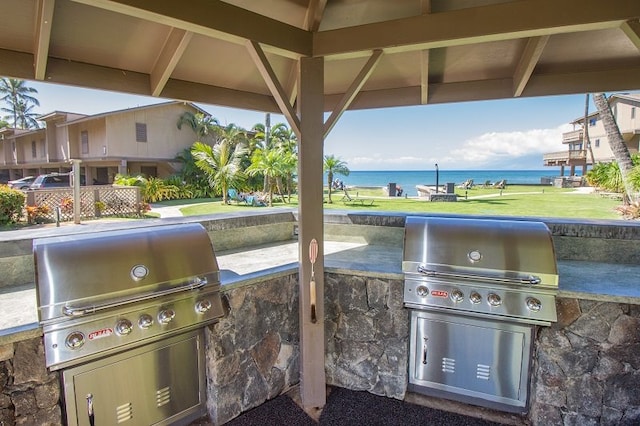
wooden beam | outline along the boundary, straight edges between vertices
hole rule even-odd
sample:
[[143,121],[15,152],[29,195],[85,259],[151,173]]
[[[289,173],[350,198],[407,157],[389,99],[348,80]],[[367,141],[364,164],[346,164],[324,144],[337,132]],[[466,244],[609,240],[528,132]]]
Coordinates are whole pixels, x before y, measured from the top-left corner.
[[55,0],[37,0],[36,9],[35,35],[34,38],[34,75],[36,80],[44,80],[45,76],[46,70],[53,19]]
[[637,20],[632,20],[625,22],[620,27],[630,40],[636,47],[640,51],[640,19],[635,19]]
[[324,137],[326,138],[329,133],[335,125],[337,121],[348,107],[374,71],[381,58],[383,53],[382,50],[375,50],[365,64],[339,102],[334,109],[324,126]]
[[264,52],[258,43],[254,41],[248,41],[246,45],[250,55],[263,78],[274,98],[282,113],[285,117],[294,132],[298,135],[300,134],[300,122],[292,106],[289,101],[287,94],[280,83]]
[[271,46],[281,54],[291,57],[297,57],[301,55],[310,55],[312,50],[312,43],[311,33],[301,29],[230,4],[219,0],[190,0],[188,5],[172,0],[73,0],[73,1],[181,29],[206,36],[242,44],[249,40],[255,40],[267,46]]
[[164,86],[169,79],[192,37],[194,33],[182,29],[172,28],[160,54],[156,60],[150,75],[151,92],[152,96],[159,96]]
[[429,102],[429,64],[430,50],[427,49],[420,52],[420,66],[421,88],[421,95],[420,104],[424,105]]
[[304,28],[309,31],[313,32],[317,32],[321,23],[325,8],[326,8],[327,0],[310,0],[309,5],[305,18],[305,23]]
[[539,37],[535,37],[528,40],[523,53],[517,66],[513,77],[514,83],[514,91],[513,96],[518,97],[521,95],[529,79],[532,74],[539,59],[548,41],[550,36],[543,36]]
[[435,48],[565,33],[614,28],[619,28],[622,23],[640,16],[640,1],[612,0],[605,2],[598,0],[564,0],[560,2],[553,0],[523,0],[423,15],[388,21],[313,33],[313,55],[318,56],[343,55],[382,48],[388,53]]
[[[300,86],[298,98],[301,128],[299,136],[298,189],[300,191],[298,212],[299,224],[299,313],[300,335],[300,388],[302,404],[306,408],[323,407],[326,402],[324,302],[324,277],[323,166],[323,122],[324,58],[302,58],[300,66]],[[312,268],[315,276],[316,302],[316,314],[314,322],[311,307],[311,282]],[[313,267],[309,256],[310,244],[314,238],[318,244],[318,255]]]

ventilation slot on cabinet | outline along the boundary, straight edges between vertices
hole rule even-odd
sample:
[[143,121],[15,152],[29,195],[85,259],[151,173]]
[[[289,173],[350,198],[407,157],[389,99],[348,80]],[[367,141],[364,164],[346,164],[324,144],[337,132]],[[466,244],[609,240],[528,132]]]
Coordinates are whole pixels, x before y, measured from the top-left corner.
[[479,364],[477,364],[476,377],[478,379],[489,380],[490,378],[490,373],[491,367],[487,365]]
[[126,421],[133,419],[132,404],[131,402],[124,404],[117,407],[116,408],[116,415],[117,423],[122,423]]
[[442,371],[445,372],[450,373],[454,373],[455,371],[455,366],[456,362],[455,359],[447,358],[443,358],[442,361]]
[[171,387],[166,387],[160,389],[156,391],[156,399],[157,407],[160,407],[167,404],[171,401],[170,388]]

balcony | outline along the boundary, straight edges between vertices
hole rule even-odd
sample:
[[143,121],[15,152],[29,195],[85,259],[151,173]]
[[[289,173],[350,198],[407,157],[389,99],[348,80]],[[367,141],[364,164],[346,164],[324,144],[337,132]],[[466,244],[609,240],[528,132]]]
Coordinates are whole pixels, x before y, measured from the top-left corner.
[[569,150],[557,152],[547,153],[543,155],[543,161],[545,166],[573,165],[582,165],[587,163],[587,154],[586,150]]
[[562,142],[563,144],[582,143],[583,141],[583,131],[584,130],[580,129],[579,130],[575,130],[570,132],[563,133],[562,138]]

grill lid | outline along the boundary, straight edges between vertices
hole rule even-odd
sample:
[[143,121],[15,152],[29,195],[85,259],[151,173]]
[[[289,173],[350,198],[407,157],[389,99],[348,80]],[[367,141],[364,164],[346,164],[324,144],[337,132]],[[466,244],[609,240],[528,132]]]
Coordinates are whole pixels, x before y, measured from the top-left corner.
[[406,274],[444,278],[501,282],[513,285],[528,285],[543,288],[558,289],[558,275],[554,249],[550,232],[544,223],[532,221],[478,219],[470,218],[417,217],[406,217],[403,270]]
[[219,267],[207,232],[201,224],[182,224],[102,232],[91,234],[34,239],[33,248],[36,274],[38,309],[40,321],[45,322],[61,317],[66,318],[116,306],[132,300],[142,300],[176,292],[205,287],[219,286]]

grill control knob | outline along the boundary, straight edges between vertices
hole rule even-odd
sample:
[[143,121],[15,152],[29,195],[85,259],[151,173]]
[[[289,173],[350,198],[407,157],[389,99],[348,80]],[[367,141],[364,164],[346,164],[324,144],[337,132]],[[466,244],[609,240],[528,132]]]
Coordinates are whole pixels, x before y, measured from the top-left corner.
[[469,300],[470,298],[471,303],[476,304],[480,303],[482,301],[482,297],[478,292],[474,291],[470,294]]
[[487,298],[488,304],[494,307],[500,306],[502,303],[501,297],[498,295],[494,293],[490,293]]
[[163,309],[165,310],[160,311],[158,315],[158,319],[159,323],[165,325],[169,323],[174,319],[175,315],[175,311],[171,309]]
[[71,349],[77,349],[84,345],[85,340],[85,336],[80,332],[76,331],[71,333],[66,337],[65,342],[66,346]]
[[116,322],[115,330],[118,335],[127,335],[131,333],[133,329],[133,326],[131,322],[127,319],[121,319]]
[[450,297],[453,302],[458,303],[463,301],[464,299],[464,293],[458,289],[456,289],[452,291]]
[[138,322],[138,326],[142,329],[146,329],[150,328],[153,324],[154,321],[152,316],[147,314],[142,314],[139,318]]
[[419,296],[424,297],[428,296],[429,292],[429,289],[425,286],[424,286],[421,285],[416,288],[416,292]]
[[530,297],[526,299],[526,304],[527,308],[531,311],[536,312],[540,311],[542,307],[542,305],[541,301],[535,298],[531,297]]
[[196,303],[195,309],[198,314],[203,314],[210,310],[212,306],[212,303],[208,300],[204,299],[206,300],[201,300]]

